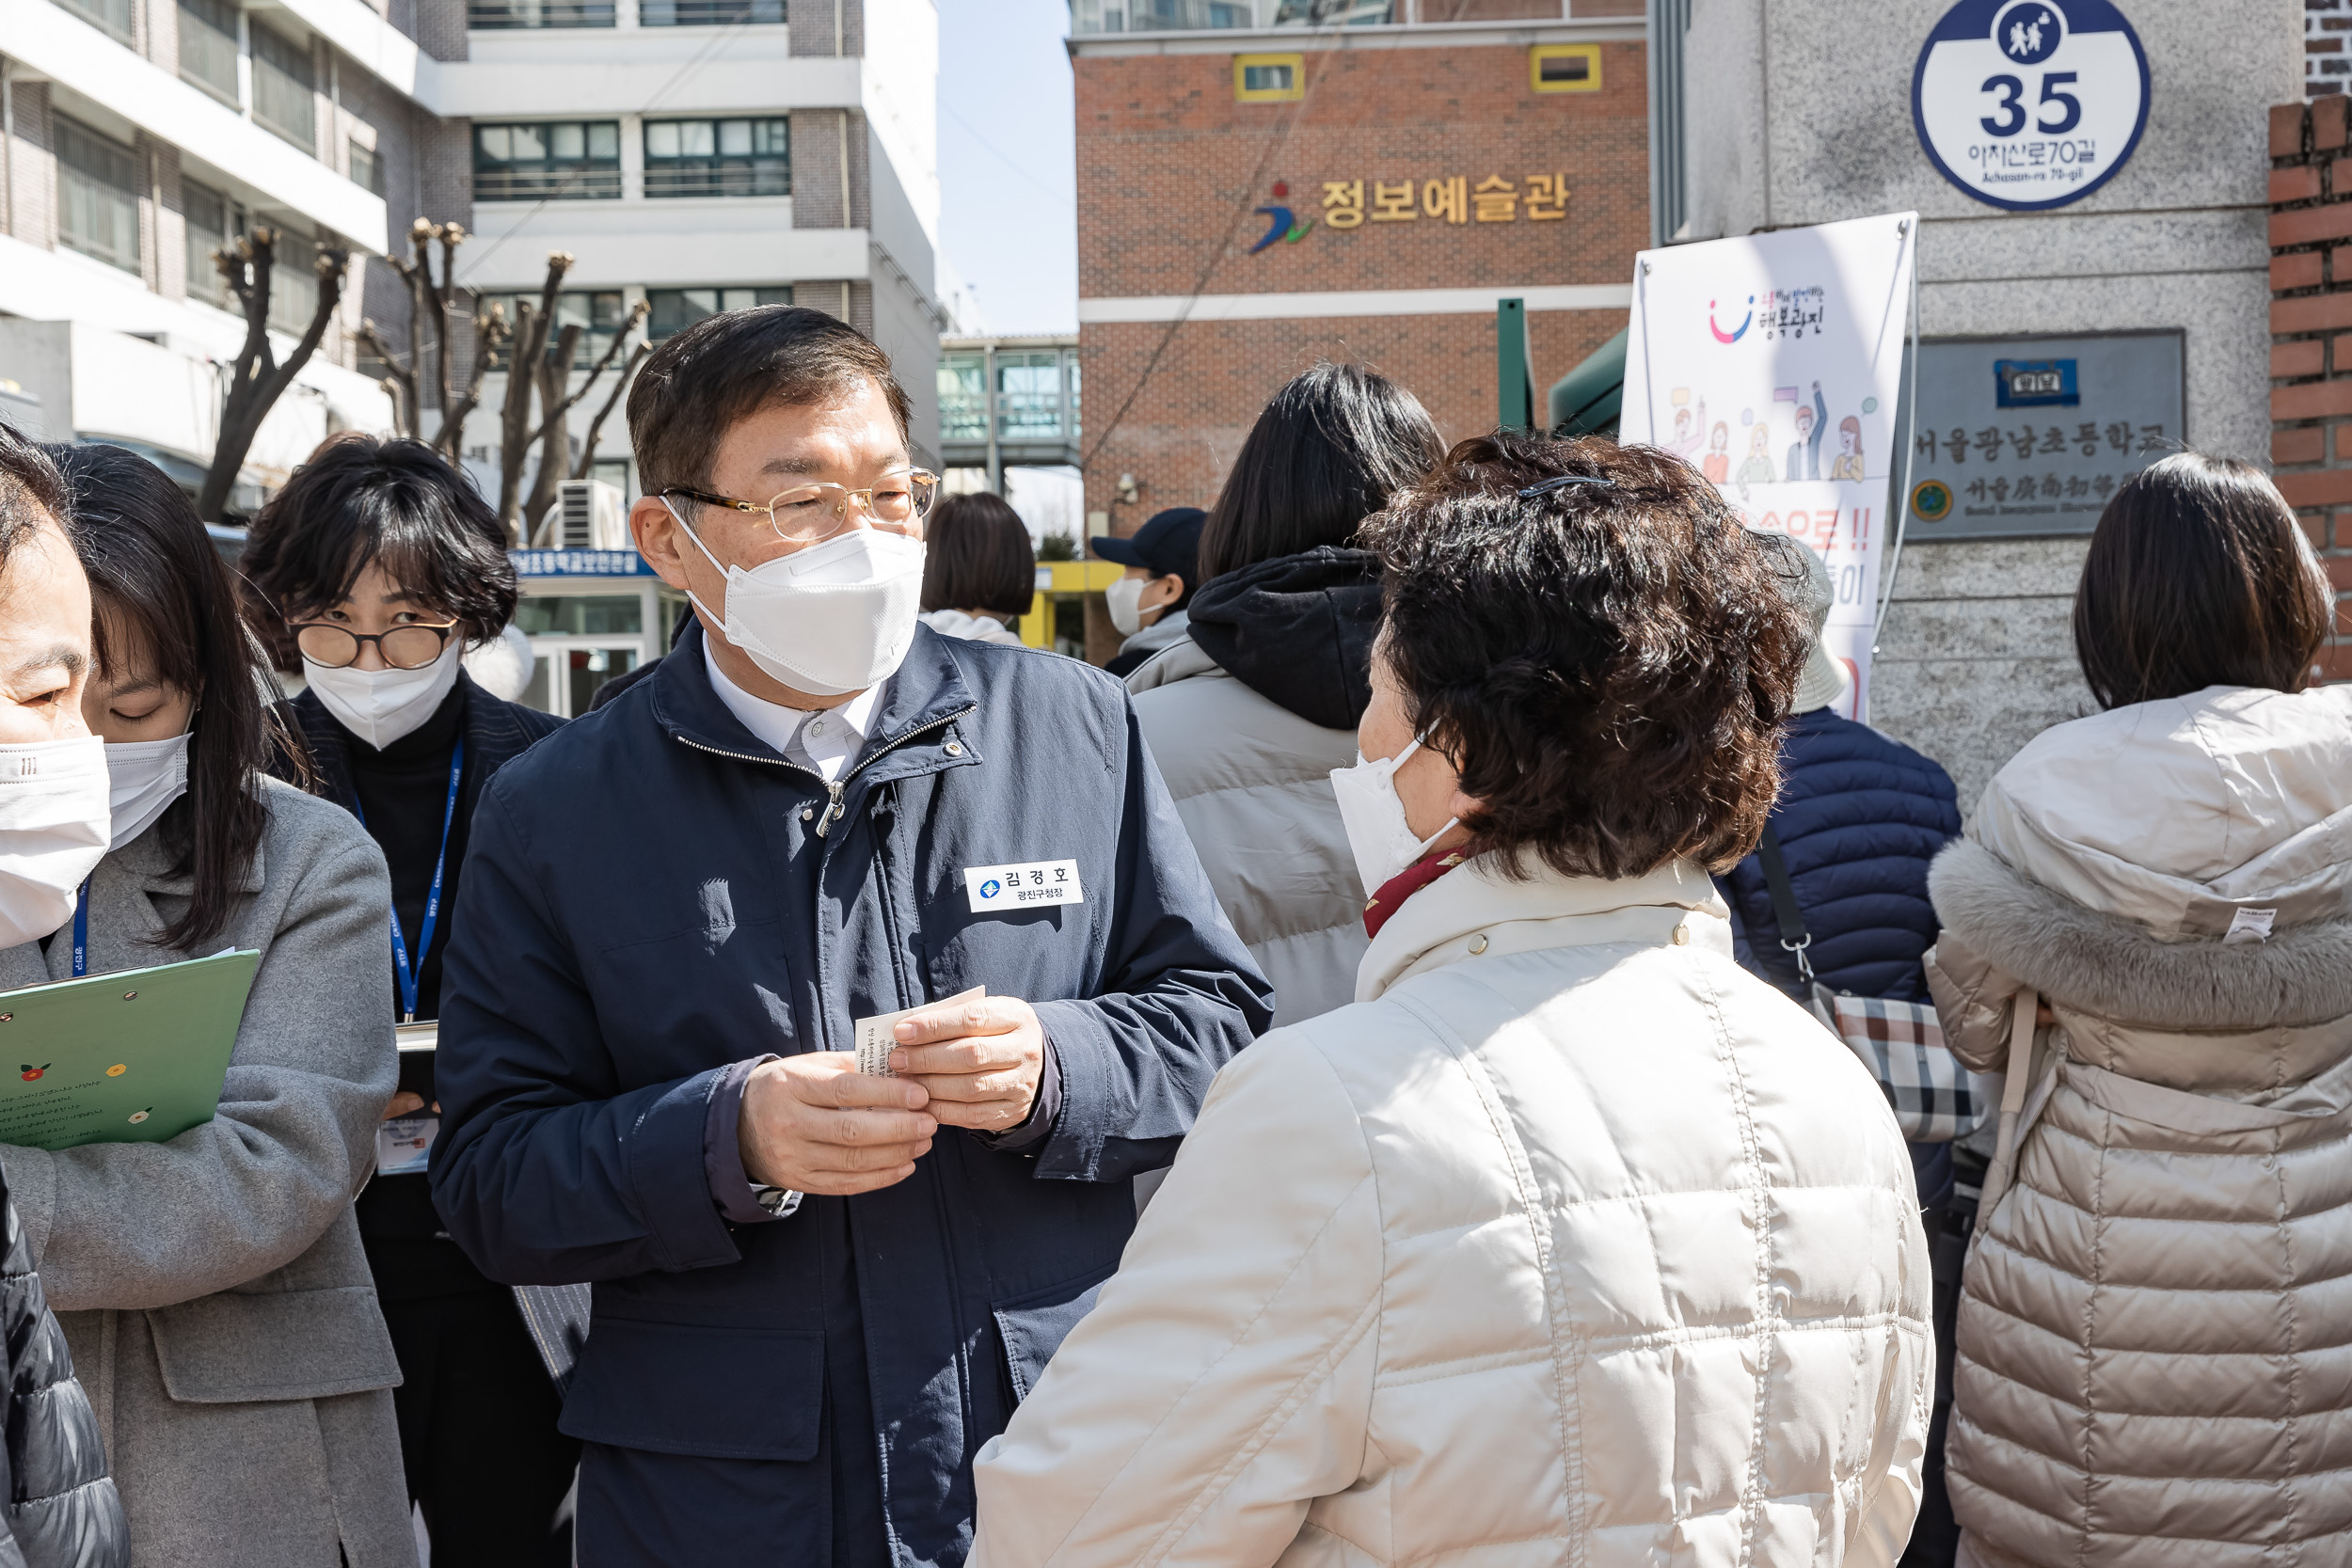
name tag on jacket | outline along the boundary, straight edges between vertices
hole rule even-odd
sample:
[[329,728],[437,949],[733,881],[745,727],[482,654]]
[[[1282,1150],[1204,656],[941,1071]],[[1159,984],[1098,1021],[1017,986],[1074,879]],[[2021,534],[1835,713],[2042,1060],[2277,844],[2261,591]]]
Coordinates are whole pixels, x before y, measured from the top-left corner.
[[1084,900],[1076,860],[1054,861],[967,868],[963,871],[970,909],[975,914],[1055,904],[1082,904]]

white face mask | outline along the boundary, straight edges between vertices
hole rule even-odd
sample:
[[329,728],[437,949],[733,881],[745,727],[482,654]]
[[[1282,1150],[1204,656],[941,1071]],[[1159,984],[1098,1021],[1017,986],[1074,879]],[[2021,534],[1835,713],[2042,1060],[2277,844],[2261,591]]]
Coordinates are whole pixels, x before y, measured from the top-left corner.
[[143,834],[187,788],[187,756],[191,735],[184,733],[163,740],[106,744],[104,756],[109,775],[112,823],[111,848],[119,849]]
[[103,741],[92,736],[73,739],[0,746],[0,946],[12,946],[57,931],[73,913],[77,890],[107,851],[110,843],[109,776]]
[[919,615],[926,546],[918,540],[872,529],[853,529],[749,571],[721,564],[674,507],[669,509],[696,546],[727,579],[723,617],[689,594],[698,610],[723,624],[725,639],[771,677],[794,690],[818,696],[839,696],[866,690],[895,673],[911,644]]
[[1146,578],[1121,578],[1108,584],[1104,593],[1107,610],[1114,627],[1124,637],[1132,637],[1142,628],[1140,596],[1149,584]]
[[305,660],[304,672],[310,687],[339,723],[371,747],[380,750],[423,725],[453,689],[459,672],[462,648],[458,638],[453,637],[434,662],[418,670],[362,671],[351,666],[331,669]]
[[1393,783],[1394,772],[1423,742],[1418,737],[1392,757],[1366,762],[1359,752],[1357,765],[1329,772],[1344,829],[1365,895],[1374,895],[1389,881],[1408,868],[1459,820],[1453,817],[1426,839],[1416,839]]

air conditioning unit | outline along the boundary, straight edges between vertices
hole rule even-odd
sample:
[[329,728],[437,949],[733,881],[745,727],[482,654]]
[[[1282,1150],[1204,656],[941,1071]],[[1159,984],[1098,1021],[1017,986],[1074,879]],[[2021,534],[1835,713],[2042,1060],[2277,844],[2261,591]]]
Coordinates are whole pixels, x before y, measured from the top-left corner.
[[582,549],[627,549],[632,546],[622,493],[612,484],[596,479],[561,482],[559,488],[554,536],[549,542],[554,547]]

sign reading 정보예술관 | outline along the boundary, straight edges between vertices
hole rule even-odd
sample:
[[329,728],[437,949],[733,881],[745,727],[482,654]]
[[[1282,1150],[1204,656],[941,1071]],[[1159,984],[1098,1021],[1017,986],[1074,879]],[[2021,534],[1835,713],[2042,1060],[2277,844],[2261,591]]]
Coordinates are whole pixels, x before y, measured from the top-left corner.
[[1907,525],[1915,540],[2090,533],[2106,501],[2122,481],[2178,449],[2185,439],[2184,339],[2178,329],[2061,337],[1928,340],[1920,343]]
[[2134,151],[2147,120],[2151,80],[2145,53],[2129,23],[2109,0],[1958,0],[1927,36],[1915,69],[1912,103],[1921,147],[1947,179],[1977,200],[2010,210],[2051,209],[2080,200],[2114,176]]

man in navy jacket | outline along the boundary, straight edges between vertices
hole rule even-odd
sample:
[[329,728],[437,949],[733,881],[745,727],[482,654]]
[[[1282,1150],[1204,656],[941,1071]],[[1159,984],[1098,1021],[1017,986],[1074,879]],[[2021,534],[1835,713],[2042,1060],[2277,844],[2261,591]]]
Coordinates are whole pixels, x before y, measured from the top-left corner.
[[[631,389],[629,421],[645,494],[630,515],[641,552],[697,606],[698,622],[651,675],[501,770],[476,816],[447,975],[437,1079],[444,1117],[432,1187],[452,1233],[490,1276],[516,1283],[593,1281],[594,1319],[561,1426],[583,1441],[579,1538],[582,1564],[958,1565],[972,1540],[971,1455],[998,1430],[1116,1263],[1135,1220],[1130,1177],[1170,1164],[1218,1067],[1268,1024],[1271,993],[1218,908],[1116,682],[1071,659],[939,637],[914,625],[905,578],[930,485],[908,451],[905,399],[874,345],[822,312],[772,307],[709,318],[665,342]],[[855,1022],[984,988],[988,1000],[919,1012],[884,1044],[896,1077],[857,1071]]]

